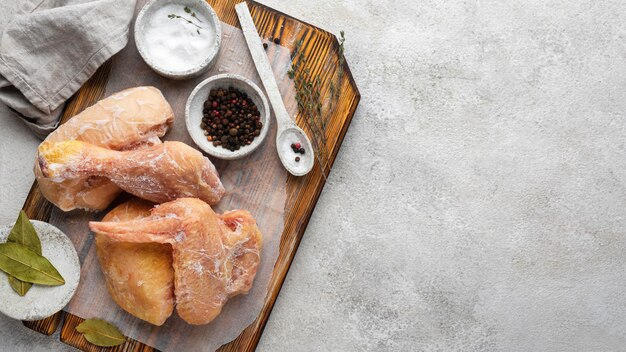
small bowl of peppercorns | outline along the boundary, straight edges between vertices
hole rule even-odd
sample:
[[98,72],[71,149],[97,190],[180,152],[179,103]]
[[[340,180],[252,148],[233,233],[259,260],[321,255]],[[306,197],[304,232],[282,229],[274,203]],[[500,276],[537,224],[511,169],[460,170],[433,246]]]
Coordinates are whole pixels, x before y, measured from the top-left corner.
[[197,85],[190,95],[186,104],[185,115],[186,125],[190,135],[197,146],[210,155],[222,159],[231,160],[241,158],[248,155],[261,145],[267,135],[269,119],[269,107],[266,99],[260,88],[247,78],[233,74],[221,74],[208,78]]

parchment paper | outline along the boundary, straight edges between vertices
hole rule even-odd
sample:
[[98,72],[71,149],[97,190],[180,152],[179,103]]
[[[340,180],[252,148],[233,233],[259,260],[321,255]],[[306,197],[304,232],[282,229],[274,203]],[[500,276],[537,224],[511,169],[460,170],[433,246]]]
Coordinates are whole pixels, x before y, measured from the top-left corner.
[[[227,193],[215,209],[218,213],[233,209],[247,209],[254,215],[263,234],[264,242],[260,267],[249,295],[235,297],[226,304],[220,316],[208,325],[192,327],[183,321],[174,313],[162,327],[157,327],[133,317],[118,307],[108,294],[93,243],[93,234],[88,230],[88,220],[100,220],[107,211],[93,214],[80,211],[64,213],[55,207],[50,222],[69,235],[76,246],[82,264],[81,281],[76,294],[65,310],[83,318],[101,318],[115,324],[125,335],[162,350],[212,351],[236,338],[257,316],[262,307],[277,256],[283,225],[285,209],[287,172],[283,168],[277,156],[275,143],[276,127],[273,120],[269,126],[270,131],[264,144],[250,156],[237,161],[223,161],[212,159],[218,170]],[[179,140],[196,147],[187,132],[184,120],[184,107],[189,94],[198,83],[209,76],[226,72],[239,74],[250,79],[262,88],[240,30],[222,22],[222,47],[216,64],[203,77],[182,81],[175,81],[158,76],[143,61],[136,50],[132,36],[127,47],[113,58],[113,66],[106,89],[106,96],[131,86],[151,85],[160,89],[173,108],[176,118],[173,128],[163,140]],[[267,52],[288,110],[293,114],[297,111],[293,85],[286,74],[290,64],[290,53],[286,48],[270,43]],[[144,1],[140,1],[136,8],[140,9]],[[111,208],[123,200],[118,200]]]

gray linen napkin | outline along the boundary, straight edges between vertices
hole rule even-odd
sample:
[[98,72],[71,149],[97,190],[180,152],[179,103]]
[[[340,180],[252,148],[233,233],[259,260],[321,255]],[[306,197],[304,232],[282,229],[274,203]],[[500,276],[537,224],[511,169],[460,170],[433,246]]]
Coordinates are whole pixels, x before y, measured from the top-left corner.
[[35,133],[42,137],[54,130],[57,126],[65,101],[75,93],[107,59],[124,47],[128,40],[129,26],[133,16],[136,0],[2,0],[0,5],[0,103],[4,103],[20,116]]

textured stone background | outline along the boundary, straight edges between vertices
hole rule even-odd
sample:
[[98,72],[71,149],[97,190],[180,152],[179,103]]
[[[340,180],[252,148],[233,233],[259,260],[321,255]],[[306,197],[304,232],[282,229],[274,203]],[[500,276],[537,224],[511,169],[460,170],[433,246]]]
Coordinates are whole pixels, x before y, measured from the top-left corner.
[[[260,342],[259,351],[626,351],[626,146],[626,7],[622,1],[524,1],[480,0],[476,1],[266,0],[262,2],[336,33],[346,30],[346,56],[363,98]],[[0,196],[0,224],[12,221],[31,184],[30,167],[37,142],[16,119],[0,117]],[[20,323],[0,317],[0,346],[18,346],[17,350],[38,351],[69,348],[24,329]]]

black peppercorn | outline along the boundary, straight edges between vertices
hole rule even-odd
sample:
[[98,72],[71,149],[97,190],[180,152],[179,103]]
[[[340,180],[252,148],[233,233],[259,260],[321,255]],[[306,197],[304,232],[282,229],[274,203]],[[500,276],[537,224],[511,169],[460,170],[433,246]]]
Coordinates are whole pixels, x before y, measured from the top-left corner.
[[268,44],[267,43],[263,43],[263,48],[266,49],[268,48]]
[[274,38],[274,40],[273,40],[275,44],[280,44],[280,39],[278,38]]
[[205,110],[203,118],[200,127],[204,130],[204,134],[208,141],[212,142],[214,146],[221,146],[226,149],[233,151],[240,149],[242,146],[251,144],[255,137],[259,136],[263,125],[260,121],[260,113],[248,95],[232,87],[228,87],[227,89],[219,88],[211,90],[207,99],[204,104]]

